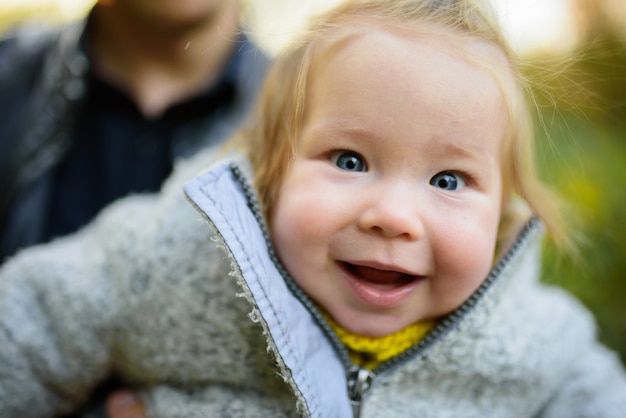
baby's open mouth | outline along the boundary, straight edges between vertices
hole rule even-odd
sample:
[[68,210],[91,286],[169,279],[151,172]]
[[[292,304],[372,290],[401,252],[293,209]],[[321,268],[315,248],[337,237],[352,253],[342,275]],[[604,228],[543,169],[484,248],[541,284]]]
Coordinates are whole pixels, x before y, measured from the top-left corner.
[[343,268],[355,278],[361,281],[367,282],[369,286],[374,286],[380,290],[391,290],[413,282],[417,280],[418,276],[413,275],[398,271],[390,270],[384,270],[371,267],[342,262]]
[[346,282],[358,298],[375,309],[389,309],[401,304],[409,298],[420,285],[425,276],[411,274],[405,270],[395,269],[393,267],[364,265],[368,263],[359,264],[355,264],[347,262],[339,262],[339,266],[345,273]]

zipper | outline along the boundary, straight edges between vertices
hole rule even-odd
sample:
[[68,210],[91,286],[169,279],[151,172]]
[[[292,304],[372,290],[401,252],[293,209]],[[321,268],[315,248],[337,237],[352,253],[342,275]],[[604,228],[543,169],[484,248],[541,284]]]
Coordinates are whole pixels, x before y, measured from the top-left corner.
[[363,397],[373,383],[375,376],[370,370],[353,365],[349,370],[347,376],[347,385],[350,402],[352,408],[353,418],[359,418],[361,413],[361,409]]
[[354,365],[351,360],[347,349],[339,339],[328,323],[321,314],[318,308],[293,280],[290,275],[283,267],[275,252],[259,206],[256,194],[238,165],[232,162],[230,168],[245,194],[247,203],[262,231],[268,250],[269,256],[290,290],[312,316],[337,353],[346,371],[347,390],[354,418],[360,418],[364,397],[373,385],[376,378],[382,374],[387,373],[421,354],[456,326],[467,313],[475,306],[485,293],[501,275],[503,269],[518,252],[530,234],[541,223],[538,218],[532,217],[527,223],[508,252],[495,264],[488,276],[474,293],[458,308],[447,316],[441,319],[435,327],[416,344],[403,352],[384,362],[372,370],[367,369]]

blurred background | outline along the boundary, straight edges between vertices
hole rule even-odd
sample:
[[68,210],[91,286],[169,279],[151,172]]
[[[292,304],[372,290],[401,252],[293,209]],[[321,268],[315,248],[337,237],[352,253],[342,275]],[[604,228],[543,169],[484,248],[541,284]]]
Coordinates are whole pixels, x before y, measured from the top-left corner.
[[[626,0],[492,0],[512,45],[522,57],[531,92],[536,97],[537,109],[538,160],[542,176],[572,204],[573,214],[580,219],[579,231],[586,239],[579,258],[557,255],[550,244],[546,242],[546,256],[544,260],[544,281],[566,287],[596,314],[601,340],[619,353],[626,364],[626,33]],[[329,6],[339,0],[246,0],[248,4],[248,19],[253,34],[270,53],[275,53],[311,15]],[[32,21],[42,25],[54,25],[84,15],[92,5],[94,0],[0,0],[0,34],[23,22]]]

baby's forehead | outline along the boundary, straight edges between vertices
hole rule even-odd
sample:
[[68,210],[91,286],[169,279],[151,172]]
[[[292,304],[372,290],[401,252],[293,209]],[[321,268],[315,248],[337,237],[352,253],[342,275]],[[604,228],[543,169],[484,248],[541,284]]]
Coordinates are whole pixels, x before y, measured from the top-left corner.
[[[346,42],[339,44],[337,50],[328,52],[325,58],[310,75],[307,105],[309,117],[305,126],[325,126],[346,124],[370,130],[376,136],[385,137],[394,127],[398,130],[405,127],[405,134],[417,135],[437,121],[449,125],[448,131],[455,127],[455,136],[459,141],[463,141],[463,127],[482,127],[486,121],[495,121],[491,128],[496,127],[500,133],[504,124],[502,96],[497,85],[488,73],[437,43],[416,41],[385,31],[376,30],[352,36]],[[399,119],[393,116],[402,115]],[[396,125],[390,128],[389,123]]]
[[[457,30],[430,23],[426,24],[396,26],[374,25],[356,25],[333,29],[328,35],[322,38],[311,59],[308,77],[309,86],[324,71],[326,66],[339,56],[343,57],[342,63],[343,67],[357,67],[364,57],[370,58],[375,54],[383,65],[387,57],[394,53],[384,42],[376,42],[377,38],[394,37],[419,49],[429,48],[433,54],[446,55],[459,62],[463,62],[482,74],[483,78],[489,78],[497,89],[496,93],[502,100],[504,108],[510,111],[514,108],[513,104],[519,94],[518,80],[507,55],[497,44]],[[463,81],[452,76],[451,82]],[[389,79],[390,84],[397,80]],[[477,94],[483,93],[477,90]]]
[[475,65],[485,67],[506,77],[511,77],[513,73],[510,58],[505,51],[504,45],[498,44],[496,40],[491,40],[459,29],[428,21],[409,21],[403,22],[389,21],[365,20],[325,30],[314,43],[312,62],[322,62],[330,56],[356,41],[374,37],[383,33],[393,35],[414,43],[435,46],[468,61]]

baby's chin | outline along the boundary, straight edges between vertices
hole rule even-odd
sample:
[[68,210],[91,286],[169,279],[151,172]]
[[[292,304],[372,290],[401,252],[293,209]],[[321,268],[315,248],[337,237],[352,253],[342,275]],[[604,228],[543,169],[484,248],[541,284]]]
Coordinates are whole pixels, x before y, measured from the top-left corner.
[[357,335],[376,338],[377,337],[384,337],[396,333],[413,324],[421,321],[418,319],[411,319],[403,320],[391,315],[373,315],[371,314],[365,315],[361,313],[359,318],[355,319],[354,317],[337,315],[335,321],[340,327],[349,332]]

